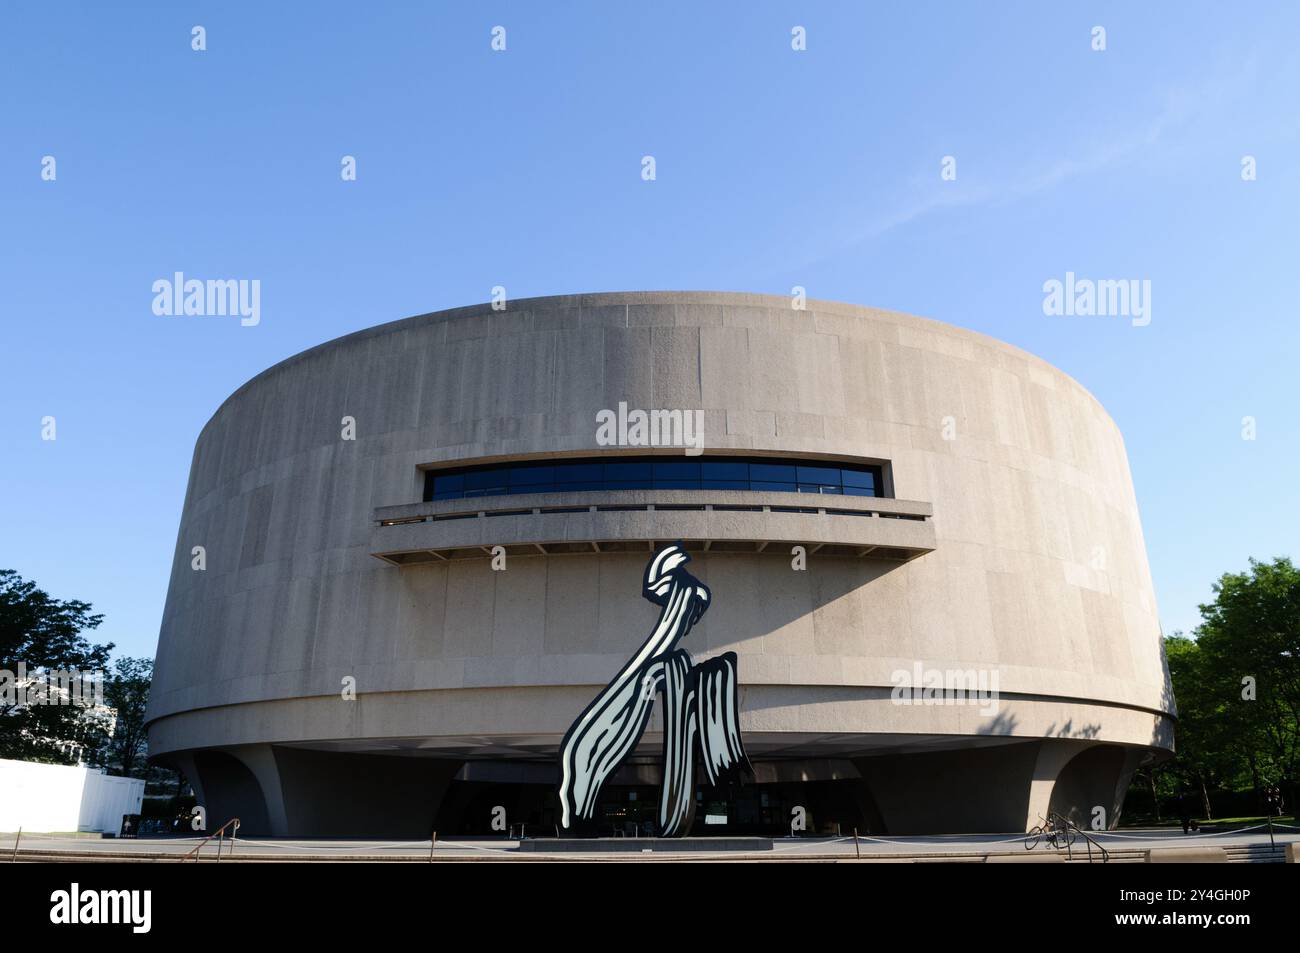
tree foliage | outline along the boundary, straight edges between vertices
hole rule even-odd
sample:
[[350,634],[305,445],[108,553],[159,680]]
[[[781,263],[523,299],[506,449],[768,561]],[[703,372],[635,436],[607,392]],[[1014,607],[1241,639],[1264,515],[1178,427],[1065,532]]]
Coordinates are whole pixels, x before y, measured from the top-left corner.
[[1201,798],[1204,816],[1213,817],[1212,796],[1217,792],[1254,791],[1254,809],[1263,811],[1263,791],[1272,784],[1286,792],[1289,809],[1296,809],[1300,763],[1300,571],[1285,557],[1267,563],[1251,560],[1249,571],[1224,574],[1213,587],[1214,600],[1199,607],[1202,619],[1192,639],[1176,634],[1165,639],[1165,649],[1178,710],[1175,758],[1156,769],[1147,780],[1159,797],[1184,793]]
[[145,714],[153,670],[153,661],[148,658],[124,658],[117,659],[106,682],[105,695],[108,704],[116,710],[116,725],[109,747],[108,762],[112,768],[129,777],[146,777],[148,772],[144,757],[146,748]]
[[57,600],[12,570],[0,570],[0,668],[7,690],[0,694],[0,757],[75,764],[78,750],[97,751],[106,740],[99,724],[86,716],[86,708],[67,704],[22,704],[20,673],[25,670],[28,678],[38,678],[49,673],[102,671],[106,667],[113,644],[93,644],[82,634],[99,626],[103,616],[92,613],[90,604],[78,600]]
[[1300,573],[1286,557],[1267,563],[1252,561],[1248,572],[1224,575],[1214,587],[1215,601],[1199,607],[1204,621],[1197,631],[1197,644],[1201,659],[1200,676],[1219,720],[1220,746],[1231,747],[1245,764],[1253,787],[1277,783],[1291,788],[1293,806],[1300,756]]

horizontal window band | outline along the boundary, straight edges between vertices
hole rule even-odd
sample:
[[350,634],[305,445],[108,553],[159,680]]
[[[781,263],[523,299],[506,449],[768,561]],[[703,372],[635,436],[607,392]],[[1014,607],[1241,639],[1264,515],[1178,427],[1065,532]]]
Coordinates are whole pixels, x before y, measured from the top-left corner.
[[509,495],[612,490],[728,490],[884,497],[883,466],[867,464],[848,464],[797,458],[703,456],[688,460],[647,457],[610,456],[561,462],[533,461],[426,470],[424,500],[431,501]]

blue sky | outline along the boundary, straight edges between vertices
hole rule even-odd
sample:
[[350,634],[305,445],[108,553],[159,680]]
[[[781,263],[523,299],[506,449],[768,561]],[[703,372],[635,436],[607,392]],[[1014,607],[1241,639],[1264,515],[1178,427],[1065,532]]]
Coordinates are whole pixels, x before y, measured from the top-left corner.
[[[916,3],[552,4],[352,3],[281,9],[263,3],[8,4],[0,14],[0,449],[0,561],[60,597],[90,600],[107,618],[96,636],[135,656],[153,654],[194,439],[223,398],[256,372],[301,349],[377,322],[483,300],[499,284],[513,297],[600,290],[705,289],[807,294],[926,315],[1003,338],[1066,370],[1100,399],[1125,434],[1165,631],[1192,628],[1218,574],[1291,551],[1300,529],[1295,483],[1300,450],[1295,394],[1300,337],[1297,213],[1300,203],[1300,7],[1289,3]],[[262,280],[261,325],[243,329],[237,319],[155,317],[151,282],[175,272]],[[1152,322],[1043,315],[1043,282],[1066,274],[1152,281]],[[340,180],[341,156],[357,157],[357,182]],[[942,156],[957,157],[957,181],[940,181]],[[492,26],[506,26],[507,52],[490,50]],[[658,180],[642,182],[640,158],[655,155]],[[1258,180],[1242,182],[1242,156],[1256,156]],[[808,51],[790,50],[794,25],[807,28]],[[207,28],[207,51],[190,49],[193,25]],[[57,417],[57,441],[39,439],[45,415]],[[1106,27],[1107,50],[1091,50],[1092,26]],[[41,181],[44,155],[56,157],[57,180]],[[1240,438],[1244,416],[1257,418],[1257,440]]]

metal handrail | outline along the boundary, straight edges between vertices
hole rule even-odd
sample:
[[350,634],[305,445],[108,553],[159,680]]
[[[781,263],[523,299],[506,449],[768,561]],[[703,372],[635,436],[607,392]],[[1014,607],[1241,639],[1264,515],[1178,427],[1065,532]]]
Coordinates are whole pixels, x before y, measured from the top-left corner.
[[1102,855],[1102,863],[1108,863],[1110,858],[1109,852],[1101,843],[1097,841],[1086,831],[1080,828],[1067,818],[1055,812],[1049,812],[1048,818],[1056,827],[1064,829],[1066,836],[1067,857],[1072,860],[1072,846],[1069,834],[1072,830],[1083,837],[1088,846],[1088,862],[1092,863],[1092,849],[1095,845]]
[[185,862],[193,858],[196,863],[200,860],[200,850],[214,838],[218,839],[217,856],[218,863],[221,859],[226,830],[231,827],[229,855],[233,855],[237,832],[240,826],[240,819],[233,818],[224,824],[216,831],[206,837],[180,860]]

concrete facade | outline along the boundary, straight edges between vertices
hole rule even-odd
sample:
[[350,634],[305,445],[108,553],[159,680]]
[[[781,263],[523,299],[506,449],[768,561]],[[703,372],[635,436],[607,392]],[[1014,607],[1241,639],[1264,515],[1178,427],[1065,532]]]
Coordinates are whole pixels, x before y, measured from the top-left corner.
[[[1059,370],[1007,344],[935,321],[848,305],[739,294],[646,293],[563,296],[457,309],[378,326],[310,349],[262,373],[232,394],[203,429],[195,449],[160,639],[149,717],[149,751],[186,771],[215,824],[238,812],[274,834],[426,834],[454,802],[467,817],[483,813],[467,784],[547,786],[563,731],[645,636],[655,615],[637,591],[650,546],[682,538],[716,602],[688,639],[697,658],[734,650],[739,656],[742,725],[757,784],[800,798],[799,784],[841,785],[814,813],[815,825],[858,818],[866,829],[892,832],[1022,830],[1053,809],[1085,821],[1099,805],[1114,824],[1132,771],[1171,750],[1173,706],[1139,518],[1121,434],[1095,398]],[[882,465],[888,499],[704,490],[608,491],[421,503],[428,467],[636,451],[596,445],[596,414],[623,402],[634,408],[702,409],[706,453],[811,457]],[[896,704],[893,680],[916,666],[996,677],[997,705]],[[653,781],[658,715],[646,735],[645,763],[626,767],[627,782]],[[507,571],[492,571],[486,548],[507,550]],[[807,549],[807,571],[792,570],[790,546]],[[206,570],[192,570],[193,547],[204,546]],[[340,439],[345,416],[355,420],[355,440]],[[346,678],[355,679],[356,700],[341,698]]]

